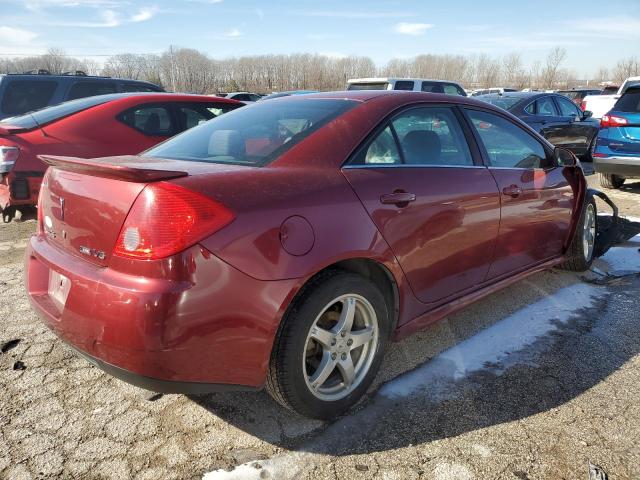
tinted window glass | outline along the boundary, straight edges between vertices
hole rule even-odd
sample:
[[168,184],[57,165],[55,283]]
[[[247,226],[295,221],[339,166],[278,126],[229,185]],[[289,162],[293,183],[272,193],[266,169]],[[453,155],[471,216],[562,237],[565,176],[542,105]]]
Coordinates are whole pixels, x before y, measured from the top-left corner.
[[159,91],[158,89],[142,84],[128,83],[122,85],[122,92],[155,92]]
[[444,93],[443,85],[439,83],[435,82],[422,82],[421,90],[424,92],[435,93]]
[[196,127],[148,151],[148,156],[198,161],[262,166],[275,159],[310,134],[358,103],[347,100],[307,99],[303,96],[288,98],[276,101],[261,102],[235,110]]
[[176,105],[176,109],[178,114],[178,119],[181,131],[192,128],[211,119],[236,108],[236,105],[199,103],[192,103],[194,104]]
[[[513,106],[517,103],[521,101],[521,98],[515,97],[497,96],[499,97],[482,97],[478,99],[483,101],[507,110]],[[527,109],[527,113],[533,114],[533,106],[530,106],[531,112]]]
[[108,94],[116,92],[116,84],[113,82],[91,81],[87,82],[76,82],[71,88],[67,99],[70,100],[92,96]]
[[629,112],[640,113],[640,89],[631,89],[621,96],[616,103],[613,110],[623,112]]
[[544,148],[539,142],[520,128],[509,121],[495,114],[472,110],[466,110],[475,129],[478,133],[485,148],[492,166],[512,168],[546,168],[548,165]]
[[387,90],[389,83],[385,82],[380,83],[356,83],[348,84],[347,90]]
[[242,101],[250,101],[251,99],[250,95],[246,94],[237,94],[233,96],[229,98],[231,98],[235,100]]
[[396,142],[390,127],[387,127],[382,131],[363,153],[360,154],[354,163],[359,164],[399,164],[401,161]]
[[394,86],[394,90],[406,90],[410,91],[414,89],[414,82],[412,81],[396,81]]
[[52,98],[58,82],[52,81],[16,80],[18,81],[10,81],[4,92],[4,96],[2,102],[2,110],[5,114],[14,115],[25,113],[42,108],[48,105]]
[[557,114],[552,98],[547,96],[536,100],[535,104],[536,114],[540,116],[556,116]]
[[456,118],[452,111],[446,108],[417,108],[405,112],[391,122],[397,134],[405,163],[421,165],[473,165],[472,159],[464,136]]
[[569,117],[581,116],[580,110],[576,106],[574,103],[562,97],[556,97],[556,101],[558,102],[559,107],[561,116],[571,116]]
[[146,105],[134,108],[126,111],[119,116],[119,120],[146,135],[151,136],[169,136],[175,134],[176,130],[172,122],[170,113],[168,107],[156,105]]
[[3,122],[13,125],[25,128],[31,128],[48,123],[103,103],[122,97],[119,93],[111,95],[105,95],[97,97],[91,97],[65,102],[61,104],[44,108],[26,115],[18,116],[4,119]]
[[464,92],[458,87],[456,85],[446,84],[443,86],[444,92],[445,94],[454,95],[458,95],[465,96]]

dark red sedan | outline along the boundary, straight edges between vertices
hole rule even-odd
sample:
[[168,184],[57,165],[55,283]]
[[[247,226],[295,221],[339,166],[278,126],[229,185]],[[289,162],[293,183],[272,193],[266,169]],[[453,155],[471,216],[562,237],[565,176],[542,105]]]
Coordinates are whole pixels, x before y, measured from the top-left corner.
[[267,389],[279,403],[304,415],[327,419],[346,410],[363,395],[377,371],[388,341],[408,335],[479,298],[539,270],[559,265],[576,270],[587,269],[592,260],[596,217],[594,201],[587,199],[584,175],[574,155],[548,143],[513,115],[485,103],[460,97],[414,92],[368,92],[362,91],[291,96],[238,109],[186,132],[138,156],[89,160],[49,157],[39,207],[39,232],[30,239],[26,258],[27,288],[33,306],[51,329],[90,361],[117,377],[155,391],[199,393],[231,389]]
[[241,102],[207,96],[157,93],[122,93],[96,96],[71,101],[15,117],[4,119],[0,124],[0,210],[5,221],[10,221],[18,206],[36,205],[40,185],[46,166],[37,156],[44,154],[75,156],[85,158],[112,155],[137,154],[176,134],[214,117],[225,111],[242,106]]

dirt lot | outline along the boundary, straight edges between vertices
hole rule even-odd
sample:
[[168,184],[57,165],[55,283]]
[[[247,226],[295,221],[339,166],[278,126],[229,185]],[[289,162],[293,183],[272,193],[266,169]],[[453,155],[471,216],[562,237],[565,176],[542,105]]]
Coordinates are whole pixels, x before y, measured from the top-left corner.
[[[371,395],[350,414],[331,424],[300,418],[279,408],[265,393],[198,396],[155,395],[115,380],[72,353],[40,323],[29,307],[22,285],[22,257],[27,237],[36,228],[33,218],[0,226],[0,442],[0,478],[14,480],[34,478],[192,479],[317,479],[321,478],[378,479],[589,479],[589,461],[601,467],[613,479],[640,479],[640,236],[616,248],[594,263],[593,271],[583,275],[554,271],[537,274],[448,318],[431,329],[391,347]],[[611,194],[623,215],[640,217],[640,181]]]

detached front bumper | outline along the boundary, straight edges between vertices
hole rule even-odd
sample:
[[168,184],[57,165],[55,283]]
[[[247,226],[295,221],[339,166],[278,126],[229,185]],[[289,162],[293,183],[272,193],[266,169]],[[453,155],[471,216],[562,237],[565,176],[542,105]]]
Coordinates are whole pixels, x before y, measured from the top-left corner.
[[612,157],[594,158],[594,168],[597,173],[610,174],[626,177],[640,177],[640,156],[635,157],[627,156],[610,156]]
[[50,244],[43,235],[33,235],[28,245],[26,255],[26,284],[31,304],[48,327],[91,362],[112,375],[147,389],[168,393],[201,393],[224,390],[261,388],[265,380],[274,337],[284,310],[295,288],[296,280],[268,282],[255,280],[230,266],[199,245],[172,257],[150,262],[121,261],[107,267],[100,267]]

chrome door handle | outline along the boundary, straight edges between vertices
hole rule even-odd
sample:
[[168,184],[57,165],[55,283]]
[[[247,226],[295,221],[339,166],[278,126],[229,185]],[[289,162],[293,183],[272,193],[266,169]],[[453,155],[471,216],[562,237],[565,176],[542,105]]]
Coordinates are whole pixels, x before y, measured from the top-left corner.
[[399,207],[403,207],[409,205],[407,204],[416,200],[416,196],[415,194],[402,191],[396,191],[396,192],[384,194],[380,196],[380,202],[383,204],[393,204]]
[[502,191],[504,195],[509,196],[513,198],[515,198],[522,194],[522,188],[514,184],[507,187],[504,187]]

